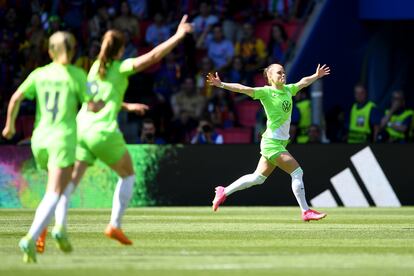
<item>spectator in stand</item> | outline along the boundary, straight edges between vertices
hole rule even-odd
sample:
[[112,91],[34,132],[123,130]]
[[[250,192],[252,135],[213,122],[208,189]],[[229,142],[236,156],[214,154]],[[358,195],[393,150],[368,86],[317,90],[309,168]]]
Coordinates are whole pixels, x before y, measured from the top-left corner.
[[125,46],[124,54],[123,55],[121,59],[123,60],[134,57],[138,55],[137,47],[134,45],[130,34],[128,30],[124,30]]
[[88,72],[96,58],[99,52],[100,48],[100,42],[97,40],[91,40],[89,44],[86,48],[87,53],[85,53],[77,58],[75,62],[75,65],[82,68],[87,72]]
[[31,45],[43,51],[44,48],[46,48],[46,43],[45,39],[46,37],[45,32],[42,27],[41,22],[40,16],[38,14],[34,13],[31,18],[30,22],[26,29],[25,33],[26,35],[26,39],[29,43]]
[[347,142],[352,144],[359,143],[367,143],[376,142],[380,127],[381,119],[382,115],[374,102],[368,100],[367,93],[365,86],[361,84],[356,84],[354,88],[354,92],[355,102],[352,107],[349,113],[349,116],[345,117],[348,119],[346,125],[348,129]]
[[277,19],[288,20],[292,18],[296,13],[297,5],[295,4],[299,1],[295,0],[268,0],[268,13]]
[[406,108],[405,101],[405,96],[403,91],[396,90],[392,94],[391,105],[389,109],[385,111],[385,115],[381,121],[381,129],[385,130],[386,135],[382,134],[383,140],[393,143],[405,143],[407,140],[408,132],[411,125],[413,114],[413,110]]
[[266,59],[267,55],[266,50],[266,46],[263,40],[259,38],[256,38],[254,34],[254,29],[251,23],[245,23],[243,26],[243,34],[242,39],[235,44],[235,54],[240,56],[243,60],[245,67],[245,71],[251,74],[264,66]]
[[321,144],[322,142],[322,132],[321,127],[315,124],[311,124],[308,131],[308,144]]
[[51,15],[49,19],[49,24],[48,35],[50,35],[56,32],[64,29],[64,25],[61,20],[61,18],[57,15]]
[[128,3],[130,7],[131,13],[139,19],[143,19],[147,18],[147,13],[148,9],[147,0],[128,0]]
[[235,56],[233,59],[231,67],[227,73],[225,78],[227,82],[235,82],[240,83],[244,85],[253,85],[253,74],[251,73],[246,72],[245,68],[245,64],[243,60],[240,56]]
[[209,28],[205,30],[197,42],[197,48],[201,49],[202,48],[206,48],[208,57],[213,61],[215,71],[221,71],[227,69],[230,65],[232,61],[234,54],[234,48],[232,42],[224,38],[222,29],[221,25],[214,25],[213,28],[213,37],[210,39],[206,39]]
[[234,102],[232,97],[230,93],[226,93],[223,89],[215,88],[213,89],[214,95],[210,100],[207,105],[207,111],[209,115],[210,120],[215,127],[222,128],[229,128],[235,126],[235,111]]
[[161,138],[156,136],[157,131],[156,128],[155,124],[153,120],[149,118],[145,119],[144,119],[142,123],[141,134],[137,142],[139,144],[165,144],[165,141]]
[[200,91],[203,96],[207,98],[211,98],[213,94],[212,91],[212,87],[208,85],[207,85],[205,77],[208,73],[212,73],[213,71],[213,65],[211,60],[207,57],[203,57],[200,64],[198,65],[200,66],[199,71],[196,75],[196,88]]
[[154,17],[154,23],[150,24],[146,32],[146,34],[145,41],[152,47],[154,47],[158,45],[169,38],[170,36],[170,30],[168,26],[164,23],[164,18],[162,14],[160,13],[156,13]]
[[286,62],[286,58],[288,49],[288,40],[286,32],[282,24],[276,23],[272,25],[270,33],[270,38],[267,47],[268,59],[268,63],[276,63],[283,64]]
[[308,136],[307,143],[310,144],[318,144],[322,143],[322,135],[320,126],[315,124],[311,124],[308,130]]
[[215,131],[213,127],[208,121],[209,120],[201,120],[197,129],[197,133],[193,137],[191,140],[191,144],[223,144],[223,136]]
[[199,15],[195,17],[193,21],[194,27],[194,32],[195,40],[197,41],[200,36],[211,28],[208,28],[218,23],[219,21],[218,17],[215,15],[211,14],[211,6],[210,1],[201,1],[199,7]]
[[172,52],[166,56],[161,66],[157,72],[155,72],[154,81],[154,89],[153,89],[157,96],[160,102],[169,104],[171,97],[178,89],[179,81],[181,77],[181,65],[176,61],[176,57],[174,52]]
[[187,77],[184,81],[180,92],[172,96],[171,101],[173,111],[175,118],[179,117],[183,112],[187,113],[191,118],[198,121],[199,120],[205,105],[205,100],[203,96],[201,96],[195,86],[194,81],[192,77]]
[[110,17],[108,13],[106,5],[103,5],[103,4],[98,7],[97,12],[93,17],[89,20],[88,25],[90,39],[96,39],[100,40],[105,31],[111,28],[112,24],[111,20],[110,22]]
[[130,7],[127,1],[122,1],[120,7],[120,15],[114,19],[114,27],[117,29],[121,30],[125,30],[129,32],[133,40],[138,40],[140,37],[139,21],[133,16],[131,12]]
[[172,96],[171,100],[171,104],[174,116],[171,129],[172,135],[172,142],[176,142],[180,143],[185,141],[190,131],[196,127],[204,109],[205,104],[205,100],[203,96],[201,96],[195,86],[193,78],[189,77],[186,77],[183,82],[182,87],[180,92]]

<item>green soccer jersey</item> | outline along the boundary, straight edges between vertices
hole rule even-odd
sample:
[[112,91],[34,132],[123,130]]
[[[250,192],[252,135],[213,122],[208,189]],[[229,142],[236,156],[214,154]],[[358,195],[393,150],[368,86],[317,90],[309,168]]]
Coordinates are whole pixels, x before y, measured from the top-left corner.
[[300,90],[295,84],[283,85],[283,89],[278,89],[272,86],[267,86],[254,88],[253,99],[257,99],[261,101],[265,111],[267,119],[267,128],[262,137],[283,140],[288,140],[292,109],[292,97]]
[[83,105],[78,115],[78,131],[81,133],[88,131],[96,131],[103,130],[111,132],[118,130],[117,116],[122,106],[125,92],[128,86],[128,77],[135,72],[133,68],[133,58],[122,61],[113,61],[107,68],[107,72],[105,78],[101,79],[98,73],[100,61],[98,60],[93,64],[88,75],[88,86],[95,101],[100,100],[104,101],[105,105],[103,109],[96,113],[91,112],[87,110],[87,105]]
[[86,73],[81,69],[72,65],[64,65],[52,62],[52,63],[34,70],[20,86],[17,90],[23,92],[24,97],[31,100],[36,99],[36,112],[35,127],[32,138],[32,144],[39,146],[45,146],[72,143],[76,146],[76,117],[80,103],[88,101],[90,97],[88,93],[86,84],[87,80]]

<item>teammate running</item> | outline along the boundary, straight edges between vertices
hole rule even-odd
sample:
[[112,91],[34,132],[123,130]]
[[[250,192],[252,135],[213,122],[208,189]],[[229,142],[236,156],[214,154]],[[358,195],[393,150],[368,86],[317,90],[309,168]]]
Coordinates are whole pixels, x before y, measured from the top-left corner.
[[[182,19],[175,34],[170,38],[147,53],[141,56],[121,61],[125,47],[125,41],[122,33],[115,30],[110,30],[105,33],[97,60],[93,64],[88,75],[88,82],[95,99],[102,99],[106,106],[96,115],[86,111],[87,107],[83,105],[77,118],[78,124],[78,143],[76,155],[77,159],[71,181],[61,197],[55,212],[56,227],[65,228],[67,212],[70,196],[80,181],[88,166],[93,164],[95,160],[99,159],[110,167],[119,177],[114,195],[110,222],[104,231],[105,235],[116,240],[125,245],[129,245],[133,242],[128,239],[121,229],[121,220],[132,195],[135,178],[132,161],[122,134],[119,129],[117,121],[117,115],[121,108],[124,95],[128,85],[128,76],[141,71],[158,62],[166,55],[171,52],[180,41],[184,38],[186,34],[192,32],[192,26],[187,21],[187,14]],[[37,242],[44,245],[44,239]]]
[[[20,106],[21,101],[25,99],[36,100],[36,114],[35,127],[31,141],[31,147],[36,163],[40,168],[48,170],[48,180],[45,195],[37,208],[33,222],[27,234],[19,241],[19,246],[24,255],[23,262],[36,262],[35,242],[41,232],[49,223],[60,197],[70,180],[75,159],[76,145],[76,116],[79,104],[84,103],[86,113],[97,112],[102,106],[102,102],[96,103],[90,101],[91,95],[87,93],[87,77],[84,71],[70,64],[75,52],[75,39],[73,35],[67,32],[56,32],[49,38],[49,54],[53,62],[45,66],[38,68],[31,73],[12,96],[8,107],[6,124],[2,133],[5,138],[10,139],[15,133],[15,122]],[[60,249],[64,252],[72,251],[65,229],[60,227],[54,227],[52,235]]]
[[292,176],[292,189],[302,211],[302,217],[303,221],[318,220],[324,218],[326,214],[318,212],[309,208],[305,196],[304,184],[302,178],[304,173],[298,163],[285,148],[288,143],[290,122],[292,109],[292,97],[296,95],[301,89],[310,85],[318,79],[330,74],[330,69],[325,65],[317,67],[316,72],[312,75],[301,79],[298,83],[286,85],[286,77],[284,67],[278,64],[272,64],[265,69],[264,74],[268,82],[269,86],[259,87],[254,88],[235,83],[226,83],[221,81],[217,73],[214,75],[210,73],[207,77],[207,82],[211,85],[235,92],[246,94],[256,100],[260,100],[264,108],[267,118],[267,128],[262,137],[260,148],[261,148],[261,157],[255,172],[241,177],[230,185],[226,187],[219,186],[215,188],[215,197],[213,201],[213,210],[216,211],[229,195],[237,191],[249,188],[254,185],[262,184],[277,166]]

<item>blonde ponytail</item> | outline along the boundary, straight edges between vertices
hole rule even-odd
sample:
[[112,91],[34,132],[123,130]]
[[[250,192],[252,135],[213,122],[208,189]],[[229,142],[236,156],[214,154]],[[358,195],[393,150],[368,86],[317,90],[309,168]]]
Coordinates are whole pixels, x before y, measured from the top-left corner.
[[70,33],[65,31],[58,31],[53,34],[49,39],[49,53],[53,61],[55,61],[63,64],[67,64],[71,63],[71,61],[75,53],[76,40],[74,36]]

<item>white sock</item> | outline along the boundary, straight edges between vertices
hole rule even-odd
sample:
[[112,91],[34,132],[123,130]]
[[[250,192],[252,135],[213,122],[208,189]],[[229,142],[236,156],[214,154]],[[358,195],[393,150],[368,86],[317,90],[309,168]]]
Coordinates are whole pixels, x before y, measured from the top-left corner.
[[240,190],[246,189],[254,185],[256,185],[264,183],[267,178],[267,177],[257,173],[253,173],[253,174],[244,175],[231,184],[225,188],[224,192],[225,192],[226,196],[228,196],[233,193]]
[[119,179],[114,193],[113,200],[111,217],[110,224],[117,228],[121,228],[121,220],[124,213],[132,196],[134,181],[135,183],[135,174],[127,177]]
[[35,216],[32,224],[29,230],[28,234],[36,241],[43,230],[49,223],[58,202],[60,195],[54,192],[46,192],[42,200],[38,206],[36,210]]
[[67,220],[67,214],[69,206],[70,198],[71,194],[72,194],[76,187],[73,182],[69,182],[69,183],[64,191],[62,195],[61,195],[55,210],[55,225],[64,226],[66,226]]
[[305,191],[303,181],[303,173],[302,169],[299,167],[290,174],[292,178],[292,190],[300,207],[302,211],[303,212],[309,209],[305,196]]

